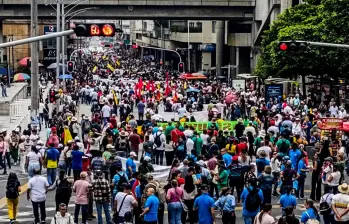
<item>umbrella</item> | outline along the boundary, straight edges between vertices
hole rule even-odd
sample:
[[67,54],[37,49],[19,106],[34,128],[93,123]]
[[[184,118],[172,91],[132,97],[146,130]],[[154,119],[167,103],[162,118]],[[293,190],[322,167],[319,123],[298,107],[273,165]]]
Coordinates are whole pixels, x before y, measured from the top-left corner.
[[[49,69],[56,69],[57,67],[57,63],[53,63],[51,64],[46,68]],[[63,64],[59,63],[59,66],[62,67],[63,67]]]
[[[28,66],[27,61],[28,63],[28,58],[31,62],[31,57],[26,57],[22,59],[18,62],[20,64],[18,65],[24,66]],[[38,66],[41,67],[44,65],[40,63],[39,64],[38,62]]]
[[70,75],[66,74],[63,74],[59,76],[59,79],[72,79],[74,78]]
[[15,75],[13,80],[16,81],[23,81],[31,79],[29,78],[31,77],[27,74],[23,73],[19,73]]
[[191,88],[189,89],[187,89],[186,92],[188,93],[193,92],[197,93],[201,91],[199,89]]

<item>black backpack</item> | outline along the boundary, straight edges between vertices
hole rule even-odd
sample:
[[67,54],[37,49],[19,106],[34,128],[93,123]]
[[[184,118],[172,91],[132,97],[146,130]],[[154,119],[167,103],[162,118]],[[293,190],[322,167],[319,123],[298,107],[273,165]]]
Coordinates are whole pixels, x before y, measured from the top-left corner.
[[124,190],[124,184],[127,184],[128,182],[125,176],[125,174],[122,175],[118,174],[117,174],[120,178],[117,185],[117,191],[119,192],[123,192]]
[[[71,195],[72,191],[71,187],[71,183],[66,179],[62,179],[64,180],[61,180],[57,186],[56,194],[66,194]],[[56,185],[58,181],[59,180],[56,180]]]
[[161,134],[157,134],[155,137],[154,142],[157,147],[160,147],[162,143],[160,137],[162,134],[161,132]]
[[11,181],[7,183],[6,190],[6,197],[9,199],[17,199],[17,198],[19,195],[18,189],[18,185],[17,181]]
[[257,210],[260,206],[262,202],[260,197],[258,193],[259,191],[259,189],[257,188],[253,188],[252,190],[248,187],[247,189],[249,193],[248,194],[245,203],[246,209],[251,212],[253,212]]
[[329,192],[326,198],[323,202],[321,202],[319,206],[320,214],[325,215],[330,213],[331,212],[331,208],[328,204],[327,202],[327,198],[332,194],[330,193]]
[[287,145],[286,140],[282,139],[284,140],[280,140],[282,141],[279,151],[279,152],[283,153],[287,153],[288,149],[287,150]]

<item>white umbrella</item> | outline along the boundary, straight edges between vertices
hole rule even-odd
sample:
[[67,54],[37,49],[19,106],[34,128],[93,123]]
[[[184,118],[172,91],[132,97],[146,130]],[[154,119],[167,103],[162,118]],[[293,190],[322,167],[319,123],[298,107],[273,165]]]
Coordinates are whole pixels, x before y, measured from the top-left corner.
[[[46,68],[48,69],[56,69],[57,67],[57,63],[53,63]],[[64,65],[60,63],[59,62],[59,66],[62,66],[63,68]]]

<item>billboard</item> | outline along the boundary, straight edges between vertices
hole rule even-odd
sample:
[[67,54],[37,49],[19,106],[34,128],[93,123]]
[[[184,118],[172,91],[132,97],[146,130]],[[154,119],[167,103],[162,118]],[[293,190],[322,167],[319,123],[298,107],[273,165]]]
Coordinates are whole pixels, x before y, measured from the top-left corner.
[[283,92],[283,84],[266,84],[265,87],[265,102],[269,102],[270,98],[271,99],[275,100],[275,98],[278,99],[280,95],[282,98]]

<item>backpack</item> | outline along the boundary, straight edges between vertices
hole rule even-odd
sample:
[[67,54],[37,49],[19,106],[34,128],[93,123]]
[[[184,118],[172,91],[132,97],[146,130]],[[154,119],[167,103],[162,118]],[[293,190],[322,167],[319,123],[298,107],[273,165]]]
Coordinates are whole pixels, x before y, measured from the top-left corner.
[[282,142],[280,147],[279,152],[283,153],[287,153],[287,145],[286,140],[281,140]]
[[309,218],[305,224],[320,224],[320,222],[315,218],[317,217],[313,218],[310,217],[308,212],[307,211],[305,212],[308,217]]
[[117,191],[119,192],[123,192],[124,190],[124,184],[127,184],[128,182],[125,176],[125,174],[122,175],[118,174],[117,174],[119,177],[120,178],[117,185]]
[[126,150],[127,148],[127,138],[120,138],[118,142],[119,149],[123,149]]
[[157,134],[155,137],[154,142],[157,147],[160,147],[162,144],[160,137],[162,134],[161,132],[161,134]]
[[329,214],[331,211],[331,207],[328,205],[327,200],[327,199],[330,195],[330,193],[329,193],[324,201],[320,203],[319,207],[320,213],[320,214],[324,215],[325,214]]
[[[71,184],[68,180],[64,179],[62,181],[61,180],[57,186],[56,194],[60,194],[58,193],[64,194],[68,193],[70,196],[72,192],[71,185]],[[59,180],[56,180],[56,185],[58,181]]]
[[258,193],[259,191],[259,189],[257,188],[253,188],[252,190],[248,187],[247,189],[249,193],[248,194],[245,203],[246,209],[251,212],[258,210],[262,202]]
[[7,183],[6,190],[6,197],[9,199],[17,199],[17,198],[19,195],[18,189],[18,185],[17,181],[11,181]]

